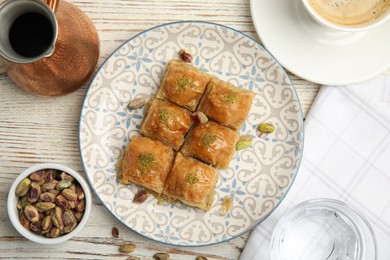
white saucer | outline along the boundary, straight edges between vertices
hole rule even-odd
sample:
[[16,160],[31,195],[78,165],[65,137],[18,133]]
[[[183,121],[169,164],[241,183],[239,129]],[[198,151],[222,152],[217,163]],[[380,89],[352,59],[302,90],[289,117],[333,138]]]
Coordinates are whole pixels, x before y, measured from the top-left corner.
[[313,21],[306,12],[300,0],[251,0],[251,10],[253,22],[257,32],[263,44],[286,69],[300,77],[313,82],[329,85],[341,85],[354,83],[366,80],[390,68],[390,21],[371,31],[352,33],[335,31],[324,27]]

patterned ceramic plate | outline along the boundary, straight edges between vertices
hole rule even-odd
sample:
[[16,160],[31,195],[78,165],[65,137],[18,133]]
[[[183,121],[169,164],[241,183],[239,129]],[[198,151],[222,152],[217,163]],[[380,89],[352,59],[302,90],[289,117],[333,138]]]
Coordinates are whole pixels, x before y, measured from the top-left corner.
[[[92,81],[83,104],[80,122],[79,137],[81,155],[87,177],[92,187],[106,208],[120,221],[134,231],[148,238],[164,243],[187,246],[198,246],[214,244],[234,238],[250,230],[267,217],[283,199],[293,182],[301,159],[303,144],[303,120],[299,102],[292,83],[280,65],[263,47],[247,36],[233,29],[216,24],[200,22],[181,22],[163,25],[146,31],[132,38],[115,51],[101,67]],[[256,127],[262,122],[269,122],[276,125],[276,131],[271,134],[255,139],[252,147],[238,152],[231,162],[227,170],[221,170],[213,205],[210,211],[204,212],[179,203],[157,205],[157,199],[150,195],[146,202],[139,205],[131,202],[138,189],[135,185],[126,186],[119,183],[117,179],[116,164],[131,137],[139,134],[139,128],[143,118],[143,110],[128,111],[126,107],[129,101],[137,97],[151,97],[156,93],[168,61],[178,57],[178,51],[184,47],[194,55],[193,65],[205,71],[241,87],[252,90],[256,95],[249,115],[239,134],[256,136]],[[229,196],[233,202],[233,207],[226,216],[221,215],[222,201],[225,196]]]

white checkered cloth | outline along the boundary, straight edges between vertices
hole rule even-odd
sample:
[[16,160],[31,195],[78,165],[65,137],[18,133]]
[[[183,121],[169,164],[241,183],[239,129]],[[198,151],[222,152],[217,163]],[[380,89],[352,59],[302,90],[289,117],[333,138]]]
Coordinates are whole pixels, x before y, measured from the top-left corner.
[[378,260],[390,260],[390,75],[382,75],[374,79],[360,84],[345,86],[323,86],[320,91],[305,121],[305,129],[304,150],[301,165],[293,185],[285,198],[276,210],[264,221],[254,229],[239,260],[270,260],[270,240],[274,226],[286,210],[299,203],[313,198],[331,198],[341,200],[352,206],[365,216],[371,225],[376,235],[378,248]]

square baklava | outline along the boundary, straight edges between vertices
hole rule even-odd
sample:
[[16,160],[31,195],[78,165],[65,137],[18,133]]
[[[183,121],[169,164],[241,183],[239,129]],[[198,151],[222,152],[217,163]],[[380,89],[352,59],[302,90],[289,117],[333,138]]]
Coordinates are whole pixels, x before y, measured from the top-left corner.
[[168,146],[159,141],[156,141],[146,137],[140,137],[136,136],[130,141],[124,156],[118,166],[118,176],[121,183],[125,184],[134,183],[142,186],[158,194],[162,194],[166,178],[172,166],[174,157],[174,153],[171,147]]
[[205,92],[206,86],[212,77],[212,76],[182,61],[178,60],[171,60],[169,63],[162,81],[157,97],[161,99],[165,99],[171,101],[171,102],[188,109],[191,111],[195,111],[204,92]]
[[207,89],[200,103],[198,110],[202,112],[210,118],[223,125],[231,128],[235,130],[239,130],[247,117],[254,97],[254,93],[248,90],[236,87],[230,83],[221,80],[217,78],[213,78],[208,84]]
[[235,147],[239,139],[239,135],[234,130],[220,125],[214,122],[210,121],[209,122],[197,125],[191,129],[181,150],[184,155],[193,157],[219,168],[226,169],[235,153]]
[[184,142],[184,138],[191,126],[193,122],[193,120],[189,111],[174,104],[170,102],[162,100],[154,99],[149,109],[146,117],[143,122],[141,126],[140,132],[144,135],[153,139],[158,140],[168,145],[173,147],[174,150],[178,150],[183,143]]
[[172,199],[179,200],[188,205],[199,208],[203,210],[209,210],[213,202],[215,191],[215,186],[218,179],[218,174],[216,169],[193,158],[184,156],[179,152],[176,157],[172,168],[167,178],[164,190],[164,195]]

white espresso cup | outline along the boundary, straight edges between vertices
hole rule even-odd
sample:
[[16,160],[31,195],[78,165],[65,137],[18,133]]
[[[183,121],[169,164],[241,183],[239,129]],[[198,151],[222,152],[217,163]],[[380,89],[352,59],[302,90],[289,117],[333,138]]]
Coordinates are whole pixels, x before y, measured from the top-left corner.
[[306,10],[313,19],[320,24],[326,27],[341,31],[353,32],[366,31],[376,27],[390,20],[390,0],[301,0]]

